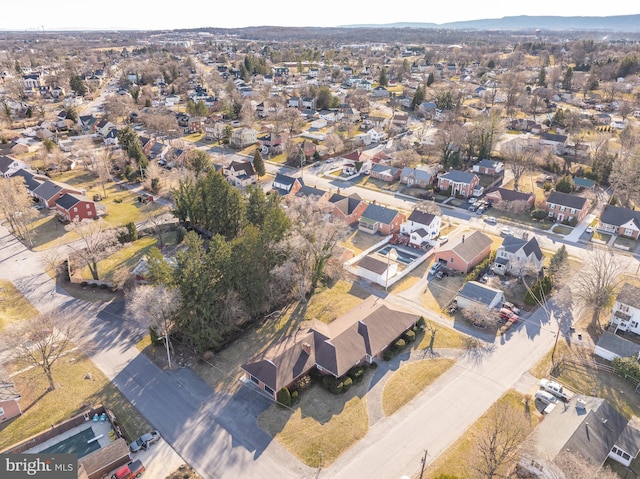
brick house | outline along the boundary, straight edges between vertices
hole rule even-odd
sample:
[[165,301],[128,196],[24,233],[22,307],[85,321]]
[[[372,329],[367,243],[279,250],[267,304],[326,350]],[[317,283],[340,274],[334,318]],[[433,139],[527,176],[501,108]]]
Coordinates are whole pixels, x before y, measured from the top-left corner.
[[400,177],[401,169],[386,165],[378,163],[373,165],[370,172],[370,177],[378,179],[390,183],[397,181]]
[[546,210],[549,218],[554,218],[557,222],[566,221],[572,221],[574,218],[579,222],[587,215],[589,204],[588,199],[561,192],[552,191],[546,201]]
[[447,191],[450,189],[451,196],[459,195],[463,197],[470,197],[474,195],[474,190],[479,184],[479,178],[476,174],[457,170],[452,170],[438,177],[438,188],[443,191]]
[[374,204],[369,204],[359,219],[359,229],[372,234],[380,233],[384,235],[389,235],[398,232],[402,223],[406,220],[406,216],[398,211],[393,209]]
[[345,196],[335,192],[328,200],[333,206],[333,216],[339,218],[348,224],[351,225],[359,221],[368,204],[364,201],[356,194]]
[[485,199],[491,202],[493,207],[500,210],[508,210],[510,205],[511,205],[515,202],[522,202],[526,205],[526,209],[529,210],[533,209],[535,204],[535,196],[531,193],[525,193],[500,187],[485,194]]
[[69,222],[77,221],[81,221],[85,219],[95,219],[97,216],[96,204],[87,197],[70,193],[66,193],[55,201],[56,214],[62,219]]
[[489,175],[495,175],[500,173],[504,171],[504,163],[494,160],[487,159],[483,159],[472,167],[474,173]]
[[404,167],[401,172],[400,177],[400,182],[409,186],[425,188],[428,186],[433,184],[434,177],[429,171],[417,168]]
[[438,261],[444,264],[448,268],[467,274],[477,265],[490,256],[492,241],[490,237],[478,231],[476,231],[468,235],[464,234],[452,239],[441,248],[435,252],[434,261]]
[[56,201],[66,193],[70,193],[80,195],[84,195],[85,191],[73,187],[64,183],[56,182],[49,180],[43,182],[32,191],[32,195],[39,200],[39,203],[49,208],[55,208]]
[[631,238],[637,240],[640,235],[640,211],[637,211],[611,205],[607,205],[603,209],[601,213],[597,229],[608,233]]

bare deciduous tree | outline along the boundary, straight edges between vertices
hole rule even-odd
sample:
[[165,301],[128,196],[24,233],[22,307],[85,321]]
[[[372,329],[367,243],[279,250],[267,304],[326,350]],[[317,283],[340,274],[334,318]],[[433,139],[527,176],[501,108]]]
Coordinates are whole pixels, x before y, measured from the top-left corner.
[[567,450],[562,452],[556,457],[554,461],[564,474],[566,479],[619,479],[619,476],[613,471],[607,467],[602,467],[601,464],[594,464],[584,458],[577,453],[573,453]]
[[69,246],[80,260],[88,266],[94,280],[99,280],[98,262],[115,252],[119,244],[118,236],[122,229],[112,229],[103,219],[93,220],[88,219],[79,222],[75,221],[66,226],[66,230],[75,232],[80,238],[79,242],[70,243]]
[[47,312],[25,321],[15,335],[13,341],[17,355],[21,359],[33,366],[42,369],[49,383],[49,390],[55,390],[55,385],[53,374],[53,367],[71,346],[77,330],[77,326],[72,318],[57,311]]
[[486,326],[489,322],[494,320],[495,317],[493,311],[486,304],[475,302],[461,309],[462,315],[475,326],[482,327]]
[[35,218],[39,216],[37,211],[33,207],[33,201],[24,183],[24,178],[15,176],[17,177],[5,178],[0,177],[0,215],[6,218],[13,234],[25,241],[29,247],[33,247],[33,239],[30,224]]
[[504,161],[511,170],[514,178],[514,190],[519,191],[519,183],[523,175],[529,171],[530,171],[533,165],[533,157],[527,149],[516,141],[510,141],[502,146],[501,151],[502,157]]
[[600,328],[599,318],[601,311],[611,305],[613,294],[620,281],[625,269],[624,265],[612,251],[607,250],[595,249],[585,263],[581,271],[574,277],[573,285],[574,297],[585,307],[592,309],[592,321],[594,325]]
[[153,328],[164,340],[169,369],[171,369],[171,354],[173,349],[171,343],[171,335],[175,326],[175,320],[176,314],[180,307],[181,300],[179,290],[160,284],[154,285],[141,285],[130,291],[127,297],[127,310],[135,319],[149,323],[149,327]]
[[502,404],[491,409],[487,416],[483,418],[479,432],[475,434],[475,447],[476,457],[472,467],[484,478],[491,479],[510,469],[516,461],[519,448],[529,432],[530,426],[528,418],[525,411],[519,411],[515,407]]

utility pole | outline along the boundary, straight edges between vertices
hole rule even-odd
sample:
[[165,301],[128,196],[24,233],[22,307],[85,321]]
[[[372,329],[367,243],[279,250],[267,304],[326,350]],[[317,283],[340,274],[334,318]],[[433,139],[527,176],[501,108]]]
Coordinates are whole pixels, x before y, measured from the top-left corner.
[[426,461],[428,454],[428,450],[425,450],[421,462],[421,466],[420,479],[423,479],[423,477],[426,465]]

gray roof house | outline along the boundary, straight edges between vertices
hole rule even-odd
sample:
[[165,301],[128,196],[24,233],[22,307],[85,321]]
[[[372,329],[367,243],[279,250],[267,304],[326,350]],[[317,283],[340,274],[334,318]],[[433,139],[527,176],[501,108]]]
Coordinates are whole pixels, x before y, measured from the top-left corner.
[[321,372],[336,377],[343,377],[352,367],[366,363],[370,363],[398,338],[415,325],[420,316],[402,310],[380,298],[371,295],[359,305],[329,324],[313,321],[308,329],[302,330],[274,345],[264,353],[244,364],[245,380],[256,385],[275,398],[278,391],[284,387],[288,387],[315,367]]
[[610,233],[617,234],[637,239],[640,235],[640,212],[626,208],[619,207],[611,205],[606,205],[603,209],[601,213],[597,229]]
[[503,291],[486,285],[476,281],[467,281],[457,295],[457,303],[460,308],[467,308],[475,304],[483,305],[492,308],[500,307],[505,300],[504,293]]
[[622,357],[636,357],[640,359],[640,345],[634,342],[628,340],[618,335],[608,331],[604,331],[594,349],[594,354],[609,361],[613,361],[615,358]]
[[518,276],[525,272],[529,274],[534,273],[539,273],[544,265],[544,256],[534,235],[529,239],[520,238],[509,235],[503,239],[503,244],[496,250],[496,258],[494,266],[494,271],[499,274],[511,274]]
[[405,215],[394,209],[374,204],[369,204],[359,219],[359,229],[373,234],[379,232],[383,234],[391,234],[400,230],[400,226],[405,219]]
[[558,405],[550,411],[530,435],[523,446],[523,450],[528,451],[526,461],[538,459],[555,460],[562,454],[571,454],[596,466],[601,466],[608,457],[626,466],[637,456],[640,450],[640,421],[634,416],[629,421],[604,399],[582,395],[575,395],[565,407]]

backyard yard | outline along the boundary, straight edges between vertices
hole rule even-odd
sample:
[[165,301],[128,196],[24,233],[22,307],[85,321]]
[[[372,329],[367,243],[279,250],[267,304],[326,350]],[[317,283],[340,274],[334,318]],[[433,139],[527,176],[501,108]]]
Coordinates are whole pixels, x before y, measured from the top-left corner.
[[[0,450],[50,428],[52,424],[56,424],[69,418],[88,408],[90,402],[95,405],[103,404],[115,413],[130,440],[147,431],[149,426],[136,410],[117,389],[89,359],[77,351],[71,351],[57,362],[53,369],[53,375],[56,386],[56,390],[48,391],[48,381],[39,368],[32,368],[14,375],[12,379],[22,398],[20,402],[23,414],[12,421],[0,426]],[[14,363],[6,366],[8,371],[16,370],[27,365]],[[91,379],[86,379],[89,373]]]
[[7,280],[0,280],[0,331],[2,331],[6,326],[15,321],[24,320],[36,316],[38,312],[11,282]]

